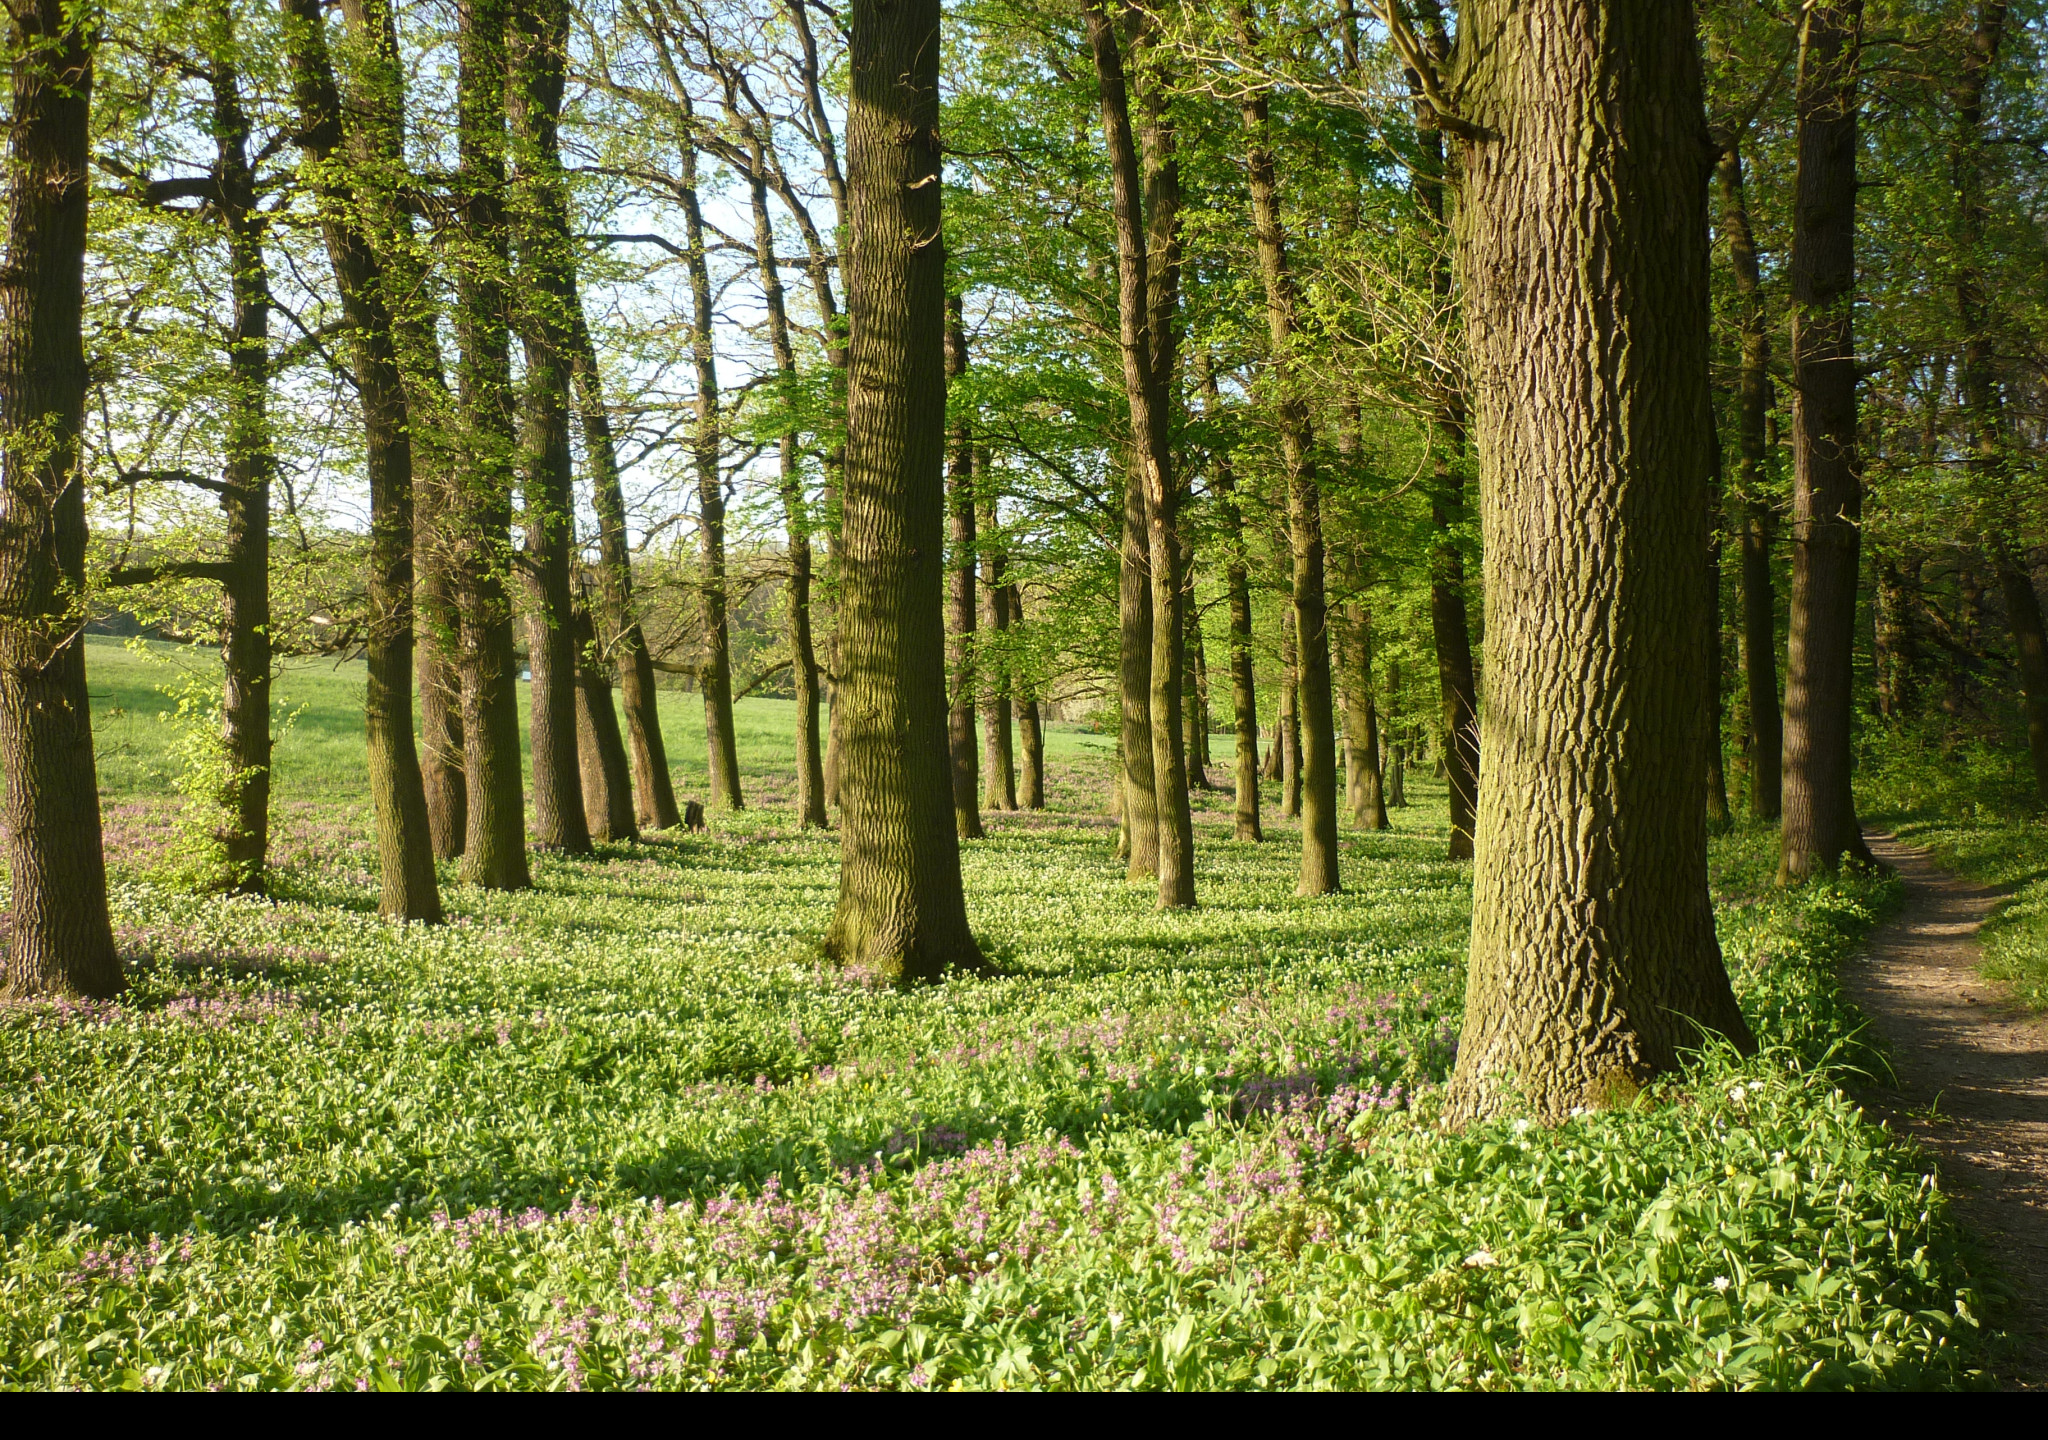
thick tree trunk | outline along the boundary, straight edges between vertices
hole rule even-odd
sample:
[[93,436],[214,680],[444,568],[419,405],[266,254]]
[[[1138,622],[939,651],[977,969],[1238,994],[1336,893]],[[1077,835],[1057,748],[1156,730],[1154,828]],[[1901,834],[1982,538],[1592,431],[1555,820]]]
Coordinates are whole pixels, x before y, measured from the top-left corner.
[[369,778],[376,817],[380,872],[380,913],[390,918],[434,923],[442,919],[430,817],[412,725],[414,500],[410,422],[381,263],[363,223],[355,179],[375,163],[374,137],[347,128],[318,0],[286,0],[286,41],[300,122],[298,135],[350,334],[351,359],[361,406],[371,509],[371,555],[366,590],[370,618],[366,640],[366,720]]
[[605,631],[599,648],[617,667],[631,753],[635,819],[642,828],[668,830],[681,823],[660,722],[655,674],[633,596],[631,554],[627,539],[625,507],[601,369],[578,295],[571,313],[574,373],[585,455],[599,531],[599,585]]
[[464,881],[484,888],[524,889],[532,883],[527,859],[512,613],[506,574],[515,454],[515,399],[511,378],[507,284],[509,254],[503,197],[505,182],[505,0],[469,0],[459,12],[458,127],[458,212],[448,240],[456,272],[456,330],[461,443],[453,539],[459,612],[458,659],[462,692],[467,829],[461,871]]
[[[1000,655],[992,659],[985,651],[978,659],[977,667],[984,703],[983,785],[990,808],[1012,811],[1018,809],[1014,742],[1012,734],[1014,678],[1008,661]],[[1000,643],[1012,627],[1017,600],[1015,587],[1007,581],[1007,557],[1001,546],[996,505],[993,494],[979,493],[977,527],[987,556],[983,578],[988,633]],[[977,452],[978,493],[986,490],[986,452]]]
[[844,738],[841,890],[825,948],[847,967],[897,980],[933,980],[955,966],[978,966],[981,957],[967,922],[947,766],[944,618],[944,258],[941,244],[938,114],[939,0],[855,0],[851,8],[848,209],[850,351],[837,696]]
[[0,835],[10,881],[4,994],[12,1000],[44,995],[113,996],[125,983],[110,927],[79,598],[84,593],[86,529],[79,447],[87,375],[81,335],[89,184],[89,111],[96,12],[53,0],[13,7],[7,23],[10,72],[5,258],[0,267],[0,763],[5,786]]
[[[1170,237],[1177,203],[1177,178],[1157,176],[1148,196],[1132,129],[1124,66],[1114,26],[1103,7],[1090,6],[1087,22],[1111,173],[1118,257],[1120,346],[1132,443],[1131,470],[1141,489],[1150,606],[1147,734],[1127,744],[1149,746],[1158,895],[1162,909],[1195,905],[1192,826],[1182,716],[1183,636],[1179,491],[1169,439],[1170,367],[1173,363],[1174,279],[1152,282],[1144,199],[1152,198],[1155,217]],[[1136,666],[1126,662],[1125,685],[1133,683]],[[1138,873],[1138,845],[1134,835],[1132,873]],[[1170,138],[1165,141],[1165,165],[1172,167]]]
[[[789,576],[787,584],[787,622],[796,713],[797,811],[799,828],[826,828],[828,821],[820,735],[819,667],[812,635],[813,557],[809,508],[804,493],[796,433],[784,433],[778,441],[778,478],[784,513]],[[798,403],[796,361],[767,198],[768,167],[766,146],[750,127],[746,129],[750,162],[748,177],[756,263],[760,273],[773,357],[789,405]]]
[[1027,692],[1019,698],[1017,705],[1018,741],[1021,753],[1020,798],[1022,808],[1031,811],[1044,811],[1045,803],[1043,737],[1039,704],[1036,698]]
[[1529,1107],[1544,1120],[1624,1097],[1711,1031],[1752,1044],[1726,977],[1715,934],[1699,786],[1705,736],[1700,707],[1700,526],[1710,445],[1702,92],[1690,5],[1611,6],[1596,0],[1470,0],[1461,13],[1461,118],[1485,137],[1466,146],[1459,249],[1481,471],[1489,689],[1496,716],[1485,728],[1466,1015],[1447,1110],[1461,1120]]
[[576,605],[572,617],[575,658],[576,729],[581,800],[586,831],[593,840],[630,841],[638,839],[631,774],[614,704],[610,670],[596,641],[595,628],[587,604]]
[[573,465],[569,429],[572,342],[569,312],[577,297],[558,133],[568,33],[568,0],[513,0],[507,102],[514,158],[510,211],[519,264],[514,308],[525,361],[520,455],[530,688],[530,730],[535,840],[540,847],[575,854],[589,852],[577,732],[577,655],[571,570],[574,535]]
[[[949,684],[948,744],[956,831],[960,839],[985,838],[977,797],[979,784],[976,725],[976,575],[978,566],[972,432],[964,417],[964,401],[953,406],[947,466],[947,505],[951,528],[950,542],[948,652]],[[967,369],[967,348],[960,296],[946,297],[946,371],[949,391]]]
[[1249,143],[1248,172],[1269,329],[1273,377],[1279,392],[1276,409],[1288,495],[1293,603],[1298,655],[1299,775],[1303,844],[1298,895],[1314,896],[1339,890],[1334,714],[1326,606],[1320,487],[1316,471],[1309,414],[1291,375],[1297,302],[1282,225],[1266,95],[1261,91],[1245,100],[1241,109]]
[[1781,883],[1794,883],[1836,868],[1844,853],[1866,858],[1851,787],[1852,688],[1862,492],[1857,445],[1858,401],[1853,332],[1861,0],[1835,0],[1805,10],[1798,77],[1798,158],[1790,271],[1794,405],[1793,568],[1785,700]]
[[1736,499],[1742,513],[1740,582],[1743,614],[1743,669],[1750,728],[1749,808],[1754,819],[1778,819],[1781,812],[1783,732],[1779,702],[1774,592],[1771,562],[1775,516],[1765,488],[1766,428],[1770,388],[1770,344],[1761,288],[1760,270],[1746,202],[1740,143],[1731,139],[1718,160],[1722,229],[1727,238],[1739,302],[1741,355],[1738,400],[1738,460]]
[[353,170],[349,177],[357,210],[378,266],[405,401],[413,493],[412,557],[415,579],[415,651],[421,735],[420,763],[434,857],[451,860],[463,854],[467,824],[459,654],[459,610],[451,526],[461,509],[460,488],[454,476],[456,422],[442,367],[438,335],[437,296],[403,196],[410,183],[404,149],[405,79],[392,12],[384,0],[341,0],[355,63],[346,69],[345,112],[351,117]]

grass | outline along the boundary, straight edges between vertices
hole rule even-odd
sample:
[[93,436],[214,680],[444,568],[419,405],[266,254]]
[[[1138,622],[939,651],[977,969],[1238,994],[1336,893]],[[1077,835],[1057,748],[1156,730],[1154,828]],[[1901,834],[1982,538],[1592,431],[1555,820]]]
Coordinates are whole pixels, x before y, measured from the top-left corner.
[[[818,964],[814,946],[834,899],[837,839],[799,833],[776,804],[776,703],[747,702],[740,739],[761,808],[713,817],[711,832],[538,861],[536,890],[513,897],[446,888],[454,923],[431,931],[377,920],[348,671],[292,670],[279,688],[310,706],[280,748],[275,900],[194,899],[151,878],[165,808],[151,770],[150,666],[96,645],[117,919],[135,987],[119,1005],[37,1005],[0,1013],[0,1375],[9,1386],[488,1388],[1903,1387],[1978,1383],[1986,1342],[1957,1236],[1926,1158],[1864,1121],[1840,1083],[1857,1056],[1833,968],[1890,898],[1883,883],[1853,878],[1786,896],[1768,891],[1769,836],[1745,829],[1715,844],[1722,936],[1765,1054],[1705,1053],[1688,1075],[1550,1130],[1509,1121],[1448,1133],[1434,1123],[1459,1019],[1470,868],[1445,862],[1442,796],[1421,783],[1389,834],[1345,834],[1345,894],[1309,902],[1292,896],[1298,838],[1284,822],[1264,847],[1232,842],[1222,797],[1209,797],[1197,823],[1202,909],[1165,916],[1119,874],[1104,808],[1102,736],[1052,738],[1052,814],[992,817],[990,839],[963,847],[971,916],[998,973],[908,992],[866,988]],[[693,695],[663,712],[680,780],[702,773]]]

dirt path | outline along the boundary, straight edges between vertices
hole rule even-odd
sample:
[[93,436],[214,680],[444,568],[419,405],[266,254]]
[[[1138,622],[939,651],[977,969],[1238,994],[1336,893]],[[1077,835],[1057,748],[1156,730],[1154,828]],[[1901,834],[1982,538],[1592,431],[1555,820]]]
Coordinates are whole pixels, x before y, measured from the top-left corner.
[[2008,1325],[2024,1348],[2023,1373],[2010,1378],[2026,1388],[2048,1388],[2048,1021],[2011,1003],[2002,987],[1981,977],[1977,931],[1998,899],[1940,870],[1925,854],[1884,836],[1869,835],[1872,852],[1898,869],[1907,889],[1905,909],[1876,933],[1846,976],[1855,998],[1892,1046],[1899,1088],[1872,1097],[1892,1115],[1894,1126],[1918,1137],[1941,1156],[1944,1181],[1962,1218],[1983,1238],[2017,1294]]

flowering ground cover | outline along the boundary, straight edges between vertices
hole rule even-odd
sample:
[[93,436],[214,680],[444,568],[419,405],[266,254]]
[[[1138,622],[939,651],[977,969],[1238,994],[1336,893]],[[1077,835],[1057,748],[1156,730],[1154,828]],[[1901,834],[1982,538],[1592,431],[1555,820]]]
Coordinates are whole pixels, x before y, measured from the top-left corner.
[[714,817],[711,832],[539,862],[537,890],[515,897],[447,889],[453,924],[396,928],[375,918],[367,815],[345,789],[280,803],[275,900],[195,900],[150,878],[168,809],[141,784],[109,798],[117,912],[135,986],[117,1005],[35,1006],[0,1013],[0,1371],[7,1385],[109,1387],[1866,1387],[1976,1383],[1991,1352],[1961,1243],[1925,1159],[1864,1120],[1843,1089],[1861,1055],[1832,968],[1888,898],[1882,882],[1854,879],[1783,898],[1768,892],[1769,836],[1745,831],[1716,843],[1723,936],[1766,1051],[1752,1061],[1710,1053],[1685,1078],[1545,1129],[1509,1122],[1449,1134],[1435,1124],[1436,1091],[1455,1055],[1469,869],[1443,862],[1442,811],[1426,787],[1389,834],[1345,837],[1346,894],[1295,900],[1293,837],[1241,846],[1218,808],[1200,825],[1201,910],[1161,916],[1115,865],[1088,736],[1060,737],[1053,816],[991,817],[991,838],[964,847],[970,910],[996,973],[907,993],[870,988],[821,964],[814,947],[833,901],[836,840],[794,833],[785,810]]

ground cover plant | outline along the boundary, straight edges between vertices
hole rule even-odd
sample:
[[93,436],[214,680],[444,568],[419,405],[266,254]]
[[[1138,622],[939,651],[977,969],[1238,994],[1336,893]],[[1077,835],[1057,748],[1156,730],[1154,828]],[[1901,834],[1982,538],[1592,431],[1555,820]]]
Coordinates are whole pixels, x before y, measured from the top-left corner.
[[[1205,907],[1162,913],[1113,858],[1100,736],[1064,736],[1051,814],[989,817],[990,838],[964,847],[970,911],[995,972],[907,991],[867,987],[820,963],[814,946],[833,902],[836,839],[798,833],[776,808],[713,816],[711,831],[540,862],[537,889],[507,896],[448,887],[453,922],[439,930],[378,920],[366,814],[347,793],[347,670],[330,669],[278,753],[281,774],[324,753],[333,789],[283,809],[274,900],[189,897],[151,879],[169,814],[145,783],[115,796],[114,904],[133,989],[117,1004],[46,1002],[0,1015],[0,1373],[9,1385],[108,1387],[1825,1387],[1971,1384],[1983,1363],[1980,1308],[1928,1162],[1864,1119],[1843,1088],[1856,1026],[1831,972],[1889,896],[1874,878],[1772,892],[1773,836],[1747,826],[1716,843],[1720,930],[1762,1054],[1707,1053],[1686,1075],[1546,1128],[1511,1119],[1447,1133],[1435,1116],[1457,1039],[1470,868],[1443,860],[1442,789],[1418,783],[1390,832],[1344,835],[1345,893],[1293,899],[1294,836],[1237,844],[1221,808],[1197,812]],[[134,703],[103,728],[155,723],[138,668]]]

